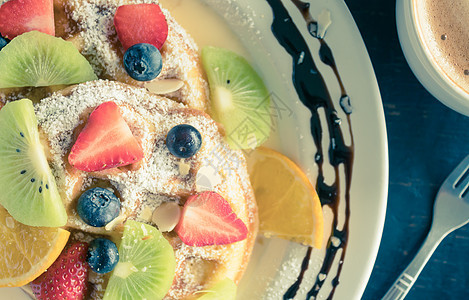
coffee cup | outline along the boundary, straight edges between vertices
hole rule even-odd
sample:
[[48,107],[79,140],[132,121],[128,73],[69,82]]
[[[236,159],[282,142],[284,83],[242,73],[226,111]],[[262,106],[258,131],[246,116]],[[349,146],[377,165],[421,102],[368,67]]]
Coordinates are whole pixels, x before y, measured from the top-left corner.
[[469,116],[469,44],[468,40],[469,34],[469,1],[465,0],[396,0],[396,17],[399,39],[407,62],[418,79],[427,90],[442,103],[460,113]]

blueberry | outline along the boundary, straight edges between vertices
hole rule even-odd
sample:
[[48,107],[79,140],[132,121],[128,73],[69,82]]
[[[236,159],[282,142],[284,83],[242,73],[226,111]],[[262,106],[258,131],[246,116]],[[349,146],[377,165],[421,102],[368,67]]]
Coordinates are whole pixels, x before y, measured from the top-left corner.
[[79,215],[86,224],[96,227],[100,227],[104,226],[114,219],[119,215],[120,207],[120,201],[110,190],[98,187],[85,191],[80,197],[76,208]]
[[109,272],[113,270],[119,260],[119,255],[118,250],[116,244],[108,239],[104,238],[95,238],[89,245],[87,256],[87,261],[90,267],[93,271],[97,273],[104,274]]
[[1,36],[0,37],[0,50],[5,46],[8,44],[9,40]]
[[124,65],[125,69],[129,76],[136,80],[141,81],[148,81],[152,80],[157,77],[160,73],[162,68],[162,58],[160,53],[158,49],[154,46],[150,44],[144,43],[139,43],[141,44],[136,44],[127,49],[124,55]]
[[194,155],[198,152],[201,147],[202,143],[202,138],[200,133],[197,129],[190,125],[186,124],[182,124],[174,127],[169,131],[166,140],[166,144],[170,152],[174,155],[179,158],[188,158]]

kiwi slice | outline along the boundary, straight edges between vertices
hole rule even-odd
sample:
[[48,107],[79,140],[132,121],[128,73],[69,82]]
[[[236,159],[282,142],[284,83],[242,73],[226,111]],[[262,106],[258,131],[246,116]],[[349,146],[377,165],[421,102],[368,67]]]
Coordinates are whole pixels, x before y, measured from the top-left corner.
[[31,226],[57,227],[65,225],[67,221],[67,215],[56,185],[55,179],[50,169],[39,137],[37,121],[32,102],[27,99],[7,103],[0,111],[0,192],[0,204],[4,206],[16,221]]
[[30,86],[34,87],[45,86],[74,84],[97,79],[89,62],[78,51],[71,42],[67,42],[63,40],[38,31],[31,31],[18,36],[5,46],[0,53],[0,64],[1,68],[0,77],[0,88],[25,87]]
[[236,284],[229,278],[225,278],[225,279],[218,282],[210,288],[206,290],[201,291],[202,295],[198,300],[217,300],[221,299],[226,300],[235,300],[236,296],[237,288]]
[[176,263],[173,248],[163,236],[155,227],[139,222],[128,220],[125,224],[123,236],[119,249],[119,262],[116,266],[109,280],[103,300],[110,300],[119,299],[124,300],[129,299],[161,299],[165,296],[172,284],[175,273]]
[[202,49],[202,62],[208,78],[210,88],[211,110],[212,117],[224,126],[226,137],[230,146],[235,149],[243,149],[254,148],[260,145],[269,137],[271,125],[270,102],[270,98],[269,93],[262,80],[250,64],[242,57],[233,52],[222,48],[210,47],[206,47]]

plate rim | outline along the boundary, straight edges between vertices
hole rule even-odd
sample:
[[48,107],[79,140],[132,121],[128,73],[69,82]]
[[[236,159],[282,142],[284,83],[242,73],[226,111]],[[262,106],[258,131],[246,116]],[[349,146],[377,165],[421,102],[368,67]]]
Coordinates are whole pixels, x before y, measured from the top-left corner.
[[362,52],[365,57],[366,55],[367,65],[362,67],[371,75],[373,90],[370,94],[373,93],[374,102],[377,103],[376,107],[378,110],[377,118],[379,121],[378,125],[380,134],[380,139],[379,143],[382,153],[384,159],[380,167],[382,179],[380,183],[381,187],[379,189],[380,193],[380,205],[378,205],[379,210],[375,212],[377,216],[377,223],[373,225],[374,231],[373,242],[369,245],[371,249],[370,251],[373,255],[367,257],[367,264],[361,273],[360,286],[357,286],[355,292],[351,296],[355,299],[359,299],[363,294],[371,275],[378,253],[381,242],[385,221],[388,196],[389,182],[389,155],[387,134],[385,116],[381,95],[375,72],[374,71],[369,54],[357,25],[351,13],[346,4],[343,0],[337,0],[335,1],[331,1],[341,6],[345,13],[353,23],[354,28],[358,33],[361,39],[357,42],[363,50]]

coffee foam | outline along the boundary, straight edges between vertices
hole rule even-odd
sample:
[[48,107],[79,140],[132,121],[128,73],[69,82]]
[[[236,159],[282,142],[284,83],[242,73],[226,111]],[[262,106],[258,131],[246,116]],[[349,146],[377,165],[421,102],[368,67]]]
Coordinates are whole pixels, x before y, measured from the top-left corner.
[[469,0],[415,0],[415,4],[414,8],[417,16],[417,23],[419,27],[419,34],[434,61],[448,78],[469,94]]

